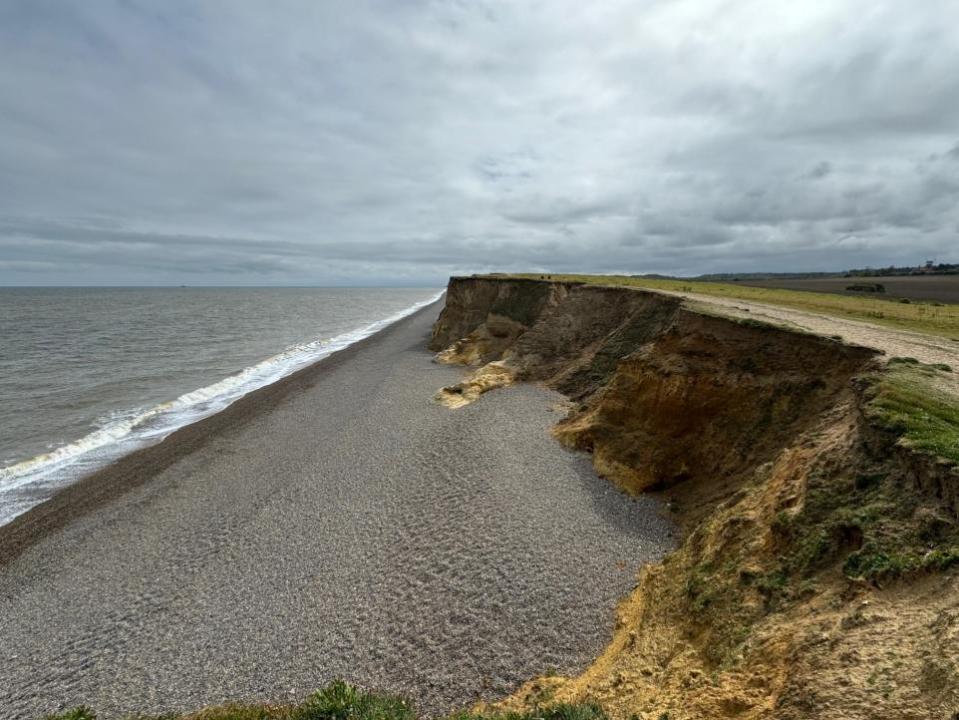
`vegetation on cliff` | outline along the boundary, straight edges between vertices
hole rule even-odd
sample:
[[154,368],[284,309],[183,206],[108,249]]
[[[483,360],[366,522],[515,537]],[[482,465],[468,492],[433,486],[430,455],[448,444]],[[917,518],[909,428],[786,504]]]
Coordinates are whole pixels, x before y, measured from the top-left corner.
[[903,443],[916,450],[934,455],[959,465],[959,402],[937,387],[944,374],[952,374],[953,368],[948,365],[934,365],[924,364],[910,357],[891,358],[884,372],[875,374],[869,378],[869,387],[866,393],[866,410],[871,420],[895,434]]

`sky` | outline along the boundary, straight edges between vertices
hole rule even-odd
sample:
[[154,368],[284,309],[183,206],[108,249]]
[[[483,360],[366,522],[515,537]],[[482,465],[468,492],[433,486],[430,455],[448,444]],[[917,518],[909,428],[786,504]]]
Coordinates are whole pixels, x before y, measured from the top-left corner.
[[0,285],[114,284],[315,285],[442,285],[450,274],[498,271],[700,274],[714,272],[838,270],[855,267],[959,261],[959,3],[954,0],[761,0],[500,1],[324,0],[254,2],[154,0],[3,0],[0,4]]

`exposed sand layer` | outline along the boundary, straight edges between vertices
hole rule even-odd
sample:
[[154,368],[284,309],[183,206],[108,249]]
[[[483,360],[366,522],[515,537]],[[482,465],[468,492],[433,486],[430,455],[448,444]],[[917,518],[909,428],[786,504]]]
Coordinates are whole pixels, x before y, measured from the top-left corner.
[[373,688],[410,693],[421,709],[436,713],[481,697],[494,698],[548,669],[573,675],[597,655],[611,638],[615,601],[634,586],[638,566],[661,557],[671,544],[671,529],[650,498],[628,499],[594,474],[588,458],[562,449],[548,433],[560,416],[558,393],[526,385],[490,395],[454,413],[430,400],[437,387],[458,382],[463,370],[432,363],[426,348],[436,305],[343,352],[262,391],[99,474],[26,515],[0,534],[0,701],[6,717],[32,718],[82,701],[109,718],[126,713],[189,709],[223,701],[282,700],[301,696],[337,675]]

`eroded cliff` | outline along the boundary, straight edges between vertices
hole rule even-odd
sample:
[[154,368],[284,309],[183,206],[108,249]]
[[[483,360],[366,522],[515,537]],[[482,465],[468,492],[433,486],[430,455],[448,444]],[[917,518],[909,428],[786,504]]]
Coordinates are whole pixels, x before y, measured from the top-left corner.
[[573,399],[573,410],[554,430],[565,445],[592,453],[596,471],[630,492],[661,490],[687,533],[681,547],[661,565],[644,569],[635,591],[620,607],[615,637],[604,655],[580,678],[544,678],[533,682],[509,702],[517,706],[546,700],[599,700],[615,717],[944,718],[959,710],[959,636],[957,476],[953,466],[904,447],[897,432],[876,422],[869,409],[882,368],[873,350],[749,321],[735,320],[686,307],[679,298],[631,289],[501,278],[453,278],[431,342],[439,360],[475,366],[461,384],[440,390],[438,399],[453,408],[476,400],[483,392],[519,381],[541,381]]

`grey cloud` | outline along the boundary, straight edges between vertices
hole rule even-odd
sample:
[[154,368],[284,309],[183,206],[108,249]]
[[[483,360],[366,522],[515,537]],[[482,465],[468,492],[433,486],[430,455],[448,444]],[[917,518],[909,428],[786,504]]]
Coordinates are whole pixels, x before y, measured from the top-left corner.
[[130,0],[120,3],[19,0],[0,6],[0,283],[441,283],[449,273],[497,270],[696,273],[723,270],[823,269],[916,262],[926,255],[948,260],[959,225],[959,35],[959,7],[946,0],[908,6],[889,0],[776,6],[706,0],[529,4],[493,0],[481,2],[203,4]]
[[519,223],[541,225],[559,225],[587,221],[598,218],[627,215],[627,202],[615,198],[590,200],[562,198],[548,198],[530,197],[503,213],[503,218]]
[[832,164],[827,161],[821,161],[814,166],[809,172],[808,176],[813,179],[820,179],[828,175],[832,170]]

